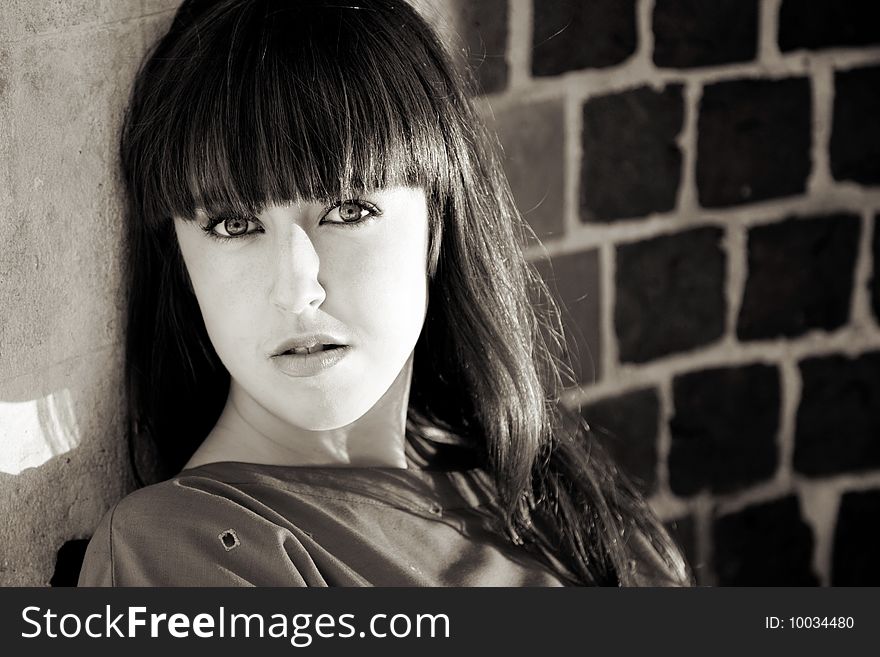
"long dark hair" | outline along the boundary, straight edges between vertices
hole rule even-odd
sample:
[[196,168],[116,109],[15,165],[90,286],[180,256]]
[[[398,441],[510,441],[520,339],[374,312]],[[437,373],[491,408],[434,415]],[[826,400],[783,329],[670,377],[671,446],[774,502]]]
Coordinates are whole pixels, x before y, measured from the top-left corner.
[[127,338],[127,372],[133,456],[149,447],[161,468],[150,475],[160,479],[178,471],[213,427],[225,402],[230,379],[210,344],[178,250],[170,216],[193,218],[197,207],[254,211],[266,204],[300,198],[331,199],[399,183],[424,188],[429,202],[429,304],[426,321],[416,349],[407,429],[411,442],[444,435],[443,443],[455,442],[459,460],[476,463],[498,492],[498,531],[537,554],[567,581],[586,584],[631,584],[639,581],[632,567],[637,549],[629,536],[642,537],[673,579],[688,582],[686,567],[665,531],[576,415],[559,406],[559,393],[570,381],[558,314],[543,283],[521,253],[524,228],[492,144],[470,101],[471,81],[451,64],[435,34],[403,0],[187,0],[137,76],[121,139],[121,161],[128,198],[131,296]]

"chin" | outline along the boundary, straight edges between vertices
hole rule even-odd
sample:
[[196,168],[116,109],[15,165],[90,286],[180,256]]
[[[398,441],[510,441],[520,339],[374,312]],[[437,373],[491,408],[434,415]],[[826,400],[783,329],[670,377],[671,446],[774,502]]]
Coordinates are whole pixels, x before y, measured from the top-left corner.
[[378,400],[378,396],[376,399],[366,399],[358,400],[359,403],[349,403],[341,404],[335,399],[324,404],[318,403],[307,409],[292,409],[288,407],[281,416],[290,424],[308,431],[329,431],[342,428],[358,420],[369,411]]

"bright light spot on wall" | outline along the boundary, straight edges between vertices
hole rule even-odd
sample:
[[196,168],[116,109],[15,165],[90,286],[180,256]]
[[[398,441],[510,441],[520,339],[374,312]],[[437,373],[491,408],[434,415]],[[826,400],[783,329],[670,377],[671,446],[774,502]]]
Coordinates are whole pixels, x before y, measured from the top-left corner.
[[64,389],[39,399],[20,402],[0,402],[0,472],[16,475],[28,468],[38,467],[56,456],[70,451],[79,445],[81,437],[72,406],[72,399],[69,389]]

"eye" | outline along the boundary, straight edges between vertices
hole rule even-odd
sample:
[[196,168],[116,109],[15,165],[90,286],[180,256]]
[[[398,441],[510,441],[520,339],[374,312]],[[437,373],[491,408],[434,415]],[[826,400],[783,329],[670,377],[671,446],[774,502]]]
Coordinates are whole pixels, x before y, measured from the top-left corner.
[[244,216],[233,215],[225,217],[212,218],[207,226],[201,228],[211,236],[220,239],[230,239],[243,237],[258,232],[264,232],[256,221]]
[[322,216],[319,223],[326,224],[359,225],[375,217],[381,216],[381,210],[373,204],[366,201],[355,199],[350,199],[338,203],[327,209]]

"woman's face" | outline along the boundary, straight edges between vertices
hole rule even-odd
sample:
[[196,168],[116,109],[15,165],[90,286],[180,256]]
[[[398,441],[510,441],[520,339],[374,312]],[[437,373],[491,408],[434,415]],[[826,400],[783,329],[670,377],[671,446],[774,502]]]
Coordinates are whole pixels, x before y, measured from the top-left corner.
[[195,221],[174,220],[178,241],[211,342],[238,388],[270,413],[296,427],[311,430],[330,430],[354,422],[370,409],[390,387],[412,353],[424,322],[427,302],[427,273],[428,215],[423,190],[398,186],[328,205],[312,201],[298,201],[284,206],[268,206],[255,216],[208,216],[201,211]]

